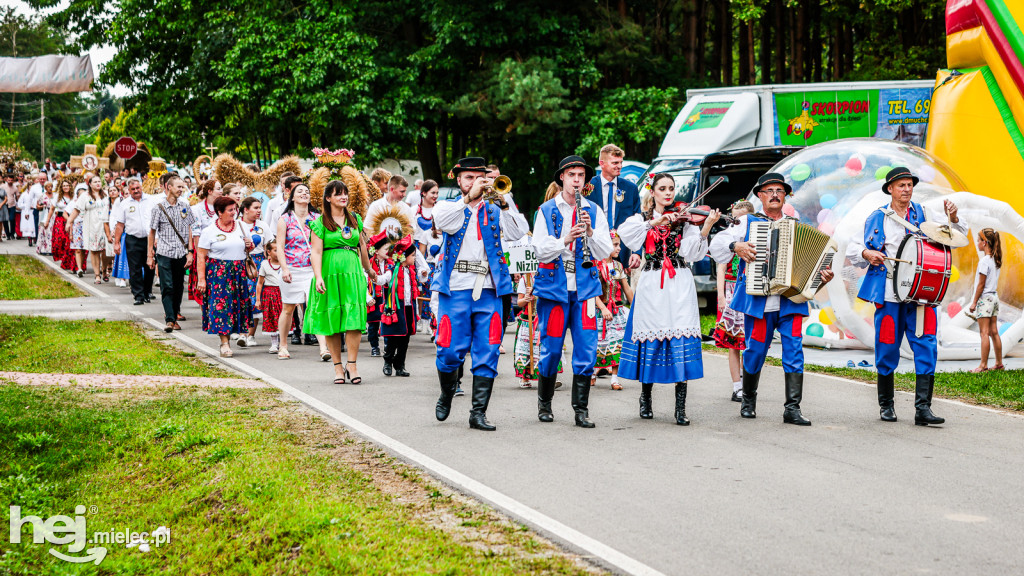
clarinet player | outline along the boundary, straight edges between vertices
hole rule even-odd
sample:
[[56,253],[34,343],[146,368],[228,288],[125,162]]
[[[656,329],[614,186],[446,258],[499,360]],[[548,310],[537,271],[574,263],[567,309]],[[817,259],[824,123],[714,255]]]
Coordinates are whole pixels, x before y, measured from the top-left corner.
[[553,422],[551,405],[560,358],[567,328],[572,331],[573,347],[572,360],[573,376],[571,401],[577,426],[590,429],[595,426],[589,419],[588,406],[591,376],[594,370],[597,348],[596,304],[594,298],[603,294],[598,271],[592,260],[606,259],[612,253],[612,243],[603,210],[581,196],[590,190],[584,190],[594,175],[594,170],[580,156],[568,156],[562,160],[554,175],[554,182],[561,188],[560,193],[541,205],[534,228],[534,244],[539,262],[533,293],[538,297],[537,310],[540,334],[540,349],[538,393],[538,417],[541,422]]
[[[804,363],[802,345],[802,319],[810,311],[807,303],[798,304],[777,295],[765,296],[749,296],[746,291],[746,265],[755,260],[757,252],[749,237],[749,224],[756,221],[777,221],[787,217],[782,213],[787,197],[793,192],[791,187],[779,173],[765,173],[758,181],[753,190],[762,203],[763,212],[742,216],[737,223],[717,235],[710,244],[710,255],[718,262],[727,262],[736,254],[742,259],[734,293],[730,307],[745,315],[746,348],[743,357],[741,418],[756,418],[756,397],[761,372],[774,332],[778,331],[782,342],[786,400],[783,418],[785,423],[808,426],[812,423],[801,414]],[[834,275],[830,268],[821,271],[822,284],[831,281]]]

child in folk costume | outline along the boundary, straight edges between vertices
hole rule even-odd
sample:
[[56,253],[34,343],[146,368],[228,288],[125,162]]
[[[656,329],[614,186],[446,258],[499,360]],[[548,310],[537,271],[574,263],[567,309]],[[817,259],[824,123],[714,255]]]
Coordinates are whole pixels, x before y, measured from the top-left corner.
[[442,235],[436,227],[432,226],[430,230],[423,231],[420,236],[420,246],[430,272],[427,282],[424,283],[422,293],[429,299],[425,303],[431,337],[430,341],[433,342],[437,326],[437,317],[438,297],[437,293],[429,290],[436,270],[437,259],[442,249]]
[[263,316],[263,332],[270,336],[271,344],[268,353],[277,354],[279,350],[280,338],[278,331],[279,318],[282,308],[281,292],[279,287],[281,282],[280,265],[278,261],[276,246],[276,240],[272,236],[265,244],[265,258],[259,267],[258,280],[255,289],[255,297]]
[[[744,314],[733,309],[729,305],[733,298],[740,262],[739,256],[733,255],[732,259],[725,263],[718,263],[717,286],[718,300],[716,324],[714,332],[715,347],[728,349],[730,372],[733,383],[732,401],[740,403],[742,396],[741,361],[741,351],[745,348],[744,333]],[[731,209],[732,216],[738,219],[743,216],[754,213],[753,203],[745,201],[735,202]]]
[[688,381],[703,378],[701,328],[696,288],[689,263],[702,260],[708,251],[708,236],[711,227],[720,217],[719,210],[712,210],[701,228],[683,220],[674,207],[675,187],[673,177],[668,173],[652,174],[645,186],[651,188],[650,195],[643,201],[643,211],[627,219],[618,229],[622,242],[635,253],[642,253],[644,262],[625,331],[619,374],[622,378],[641,381],[640,418],[652,419],[651,392],[654,383],[675,384],[675,424],[685,426],[689,424],[685,411]]
[[1005,369],[1002,359],[1002,343],[998,328],[999,300],[997,290],[1002,262],[1002,251],[999,233],[991,228],[985,228],[979,232],[976,241],[977,247],[983,254],[978,266],[977,273],[976,286],[967,315],[977,320],[981,339],[981,358],[979,366],[971,372],[976,373],[987,371],[990,342],[994,350],[996,363],[992,369],[1001,370]]
[[[381,322],[381,313],[383,309],[384,295],[384,286],[371,281],[369,289],[373,292],[374,303],[368,304],[367,325],[367,336],[371,349],[371,357],[381,357],[381,352],[379,345]],[[370,261],[373,272],[378,276],[390,273],[394,263],[387,257],[387,247],[388,243],[386,230],[370,238],[370,244],[375,251]]]
[[618,371],[625,327],[628,319],[633,293],[629,283],[629,278],[618,258],[621,248],[621,241],[613,230],[611,234],[613,246],[612,253],[605,260],[597,262],[603,289],[602,296],[595,299],[600,314],[597,319],[598,341],[594,375],[591,380],[591,386],[595,385],[598,372],[604,369],[611,373],[611,390],[622,390],[618,380]]
[[395,375],[407,378],[411,374],[405,370],[405,362],[410,338],[416,331],[417,318],[415,312],[419,294],[418,280],[426,279],[428,272],[425,262],[420,265],[417,258],[418,252],[411,236],[405,236],[394,245],[391,251],[396,262],[390,273],[381,274],[376,278],[376,283],[385,287],[380,323],[381,335],[385,337],[385,347],[383,373],[387,376]]
[[[519,279],[517,285],[517,304],[521,310],[517,317],[517,329],[513,352],[516,376],[520,379],[520,388],[529,389],[533,387],[531,382],[539,379],[538,363],[540,358],[540,334],[538,318],[535,309],[536,298],[532,293],[532,285],[527,285],[526,275],[522,275]],[[533,335],[532,346],[533,359],[531,368],[530,356],[531,310],[533,308],[532,321],[532,331]],[[558,366],[558,374],[562,373],[565,359],[564,350]],[[561,387],[562,383],[556,380],[555,389]]]
[[[441,235],[433,225],[433,219],[432,212],[438,198],[438,185],[436,181],[428,179],[421,184],[420,191],[420,202],[416,204],[413,210],[415,216],[414,231],[417,247],[426,259],[429,270],[432,274],[436,255],[440,251]],[[427,281],[421,283],[420,293],[424,298],[417,304],[418,316],[425,326],[433,330],[436,322],[430,306],[431,293],[429,285],[433,277],[428,277]],[[433,247],[434,255],[429,253]]]

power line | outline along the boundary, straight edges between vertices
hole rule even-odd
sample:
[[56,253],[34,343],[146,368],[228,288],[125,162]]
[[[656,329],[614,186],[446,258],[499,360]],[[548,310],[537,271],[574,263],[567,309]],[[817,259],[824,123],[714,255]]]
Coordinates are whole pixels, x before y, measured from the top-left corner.
[[22,102],[8,102],[0,101],[0,104],[7,106],[37,106],[41,105],[42,100],[34,100],[36,101]]

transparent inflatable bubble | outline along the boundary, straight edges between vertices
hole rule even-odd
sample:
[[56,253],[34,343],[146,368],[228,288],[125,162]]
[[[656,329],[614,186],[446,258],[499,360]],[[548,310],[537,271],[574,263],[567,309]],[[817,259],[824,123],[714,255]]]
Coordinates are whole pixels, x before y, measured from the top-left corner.
[[[836,278],[811,304],[811,316],[804,321],[805,344],[826,347],[872,348],[874,339],[873,317],[874,306],[857,298],[866,268],[855,267],[844,256],[853,238],[863,240],[865,221],[873,211],[889,203],[891,197],[882,191],[886,175],[893,167],[904,166],[920,179],[912,199],[934,213],[943,213],[943,199],[948,198],[958,205],[960,217],[972,228],[970,246],[953,250],[953,267],[949,289],[939,309],[940,325],[940,359],[978,358],[980,341],[976,323],[963,313],[970,305],[979,257],[974,240],[981,227],[992,227],[1001,232],[1004,243],[1004,265],[1000,280],[1000,329],[1009,336],[1024,336],[1021,308],[1024,303],[1024,291],[1008,277],[1024,259],[1024,251],[1014,236],[1024,230],[1024,220],[1005,203],[968,193],[966,185],[949,166],[922,148],[895,141],[867,138],[837,140],[809,147],[788,157],[772,170],[784,176],[794,189],[783,211],[835,237],[839,247],[835,265]],[[760,211],[760,201],[752,194],[749,198]],[[1007,350],[1013,345],[1004,340]],[[904,356],[910,350],[904,344]]]

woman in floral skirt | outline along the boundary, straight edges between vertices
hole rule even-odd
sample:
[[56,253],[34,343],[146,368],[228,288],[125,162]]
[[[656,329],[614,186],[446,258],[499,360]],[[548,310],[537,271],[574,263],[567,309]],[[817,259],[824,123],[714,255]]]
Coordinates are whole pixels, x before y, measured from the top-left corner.
[[58,182],[54,210],[51,214],[52,222],[51,250],[54,261],[61,263],[61,268],[72,272],[76,271],[74,254],[70,247],[70,238],[65,228],[66,221],[65,212],[69,210],[74,201],[73,190],[74,186],[69,178],[61,178]]
[[218,219],[200,235],[198,249],[198,270],[197,292],[203,295],[203,329],[209,334],[217,334],[221,341],[220,356],[233,357],[229,340],[230,333],[245,334],[252,322],[252,302],[249,292],[244,262],[246,254],[254,248],[252,242],[244,233],[236,220],[238,205],[234,199],[225,196],[217,199],[213,206]]

